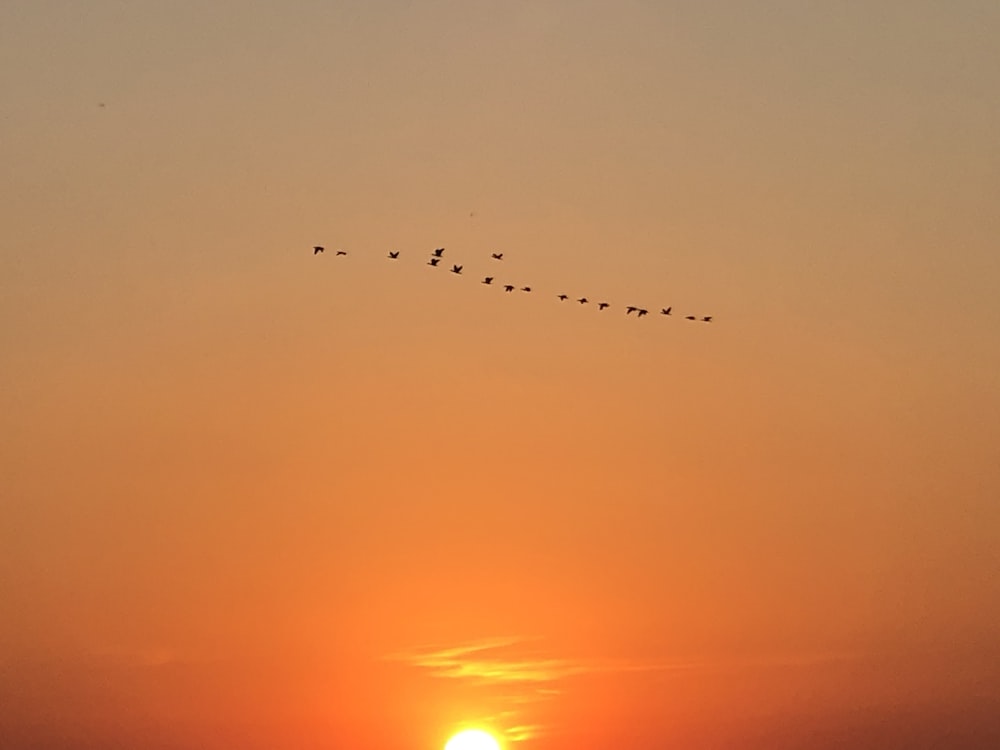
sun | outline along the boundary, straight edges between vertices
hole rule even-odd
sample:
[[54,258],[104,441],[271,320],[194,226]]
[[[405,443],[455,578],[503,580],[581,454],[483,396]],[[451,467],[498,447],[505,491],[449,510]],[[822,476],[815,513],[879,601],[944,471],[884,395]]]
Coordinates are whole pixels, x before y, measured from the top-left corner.
[[444,750],[501,750],[500,744],[492,735],[485,731],[477,729],[469,729],[458,732],[450,739],[445,746]]

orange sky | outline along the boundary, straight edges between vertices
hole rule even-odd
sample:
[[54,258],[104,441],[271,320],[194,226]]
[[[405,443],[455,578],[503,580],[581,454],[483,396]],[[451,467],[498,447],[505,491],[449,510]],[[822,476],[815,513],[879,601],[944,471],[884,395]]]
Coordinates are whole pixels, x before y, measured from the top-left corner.
[[[1000,6],[989,2],[473,2],[89,3],[12,1],[0,5],[0,747],[9,748],[332,748],[436,750],[462,725],[487,726],[512,750],[995,747],[1000,745],[1000,255]],[[424,265],[429,251],[442,245],[463,276]],[[511,294],[477,283],[485,273],[535,291]],[[715,319],[710,326],[655,314],[664,306]],[[560,292],[615,304],[605,312],[554,298]],[[624,304],[648,305],[653,315],[625,317]]]

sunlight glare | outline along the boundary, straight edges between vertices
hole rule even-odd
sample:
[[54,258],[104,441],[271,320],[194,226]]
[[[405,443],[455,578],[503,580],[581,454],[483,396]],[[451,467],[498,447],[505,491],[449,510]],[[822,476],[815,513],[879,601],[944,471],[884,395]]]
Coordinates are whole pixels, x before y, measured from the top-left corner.
[[501,750],[499,742],[491,735],[483,730],[473,729],[468,729],[460,732],[454,735],[446,744],[444,750]]

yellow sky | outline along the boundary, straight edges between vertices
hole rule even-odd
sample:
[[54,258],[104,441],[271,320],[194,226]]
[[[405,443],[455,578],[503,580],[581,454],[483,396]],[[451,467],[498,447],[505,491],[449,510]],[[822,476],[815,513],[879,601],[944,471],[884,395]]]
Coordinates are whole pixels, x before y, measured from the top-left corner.
[[[1000,741],[1000,505],[1000,139],[1000,7],[991,2],[466,2],[13,2],[0,4],[0,746],[7,748],[336,748],[437,750],[461,726],[488,726],[513,750],[622,747],[757,748],[995,747]],[[440,246],[462,276],[425,266],[429,251]],[[652,310],[641,321],[622,312],[629,303]]]

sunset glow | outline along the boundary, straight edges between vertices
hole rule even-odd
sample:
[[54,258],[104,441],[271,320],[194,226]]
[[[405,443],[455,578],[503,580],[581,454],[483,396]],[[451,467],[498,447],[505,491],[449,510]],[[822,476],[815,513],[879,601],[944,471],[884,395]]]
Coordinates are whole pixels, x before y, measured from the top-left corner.
[[1000,746],[1000,9],[998,0],[502,0],[169,0],[3,0],[0,24],[0,750],[443,750],[688,750],[997,750]]

